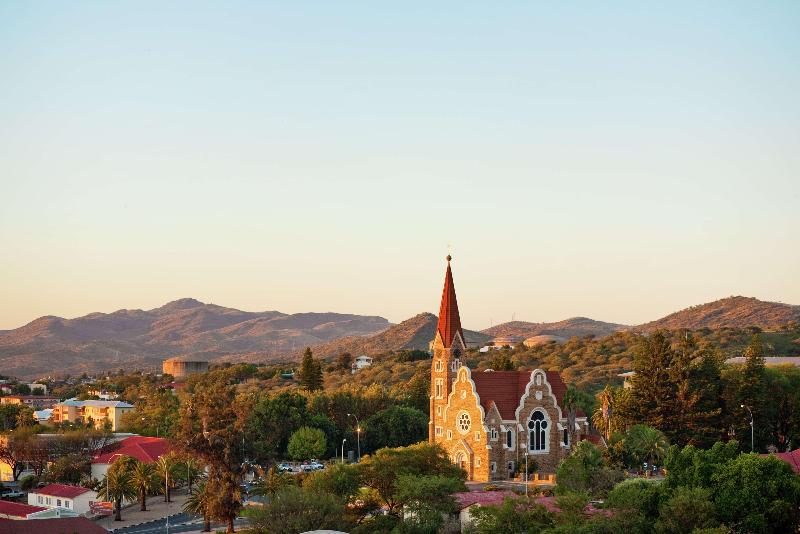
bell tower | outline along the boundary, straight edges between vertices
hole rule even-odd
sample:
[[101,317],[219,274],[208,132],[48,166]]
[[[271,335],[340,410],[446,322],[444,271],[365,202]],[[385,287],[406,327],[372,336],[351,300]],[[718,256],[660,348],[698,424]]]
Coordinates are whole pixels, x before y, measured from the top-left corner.
[[429,442],[443,441],[445,437],[444,420],[444,412],[456,373],[461,364],[461,359],[466,349],[460,319],[450,263],[453,257],[447,255],[447,265],[436,334],[431,344],[433,355],[432,362],[429,431]]

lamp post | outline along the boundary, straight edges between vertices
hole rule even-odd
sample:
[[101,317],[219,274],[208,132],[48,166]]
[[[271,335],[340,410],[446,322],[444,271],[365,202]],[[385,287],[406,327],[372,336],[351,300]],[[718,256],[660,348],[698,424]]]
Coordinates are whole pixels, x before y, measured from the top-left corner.
[[342,465],[344,461],[344,448],[346,440],[346,438],[345,437],[342,441],[341,460]]
[[525,450],[525,492],[526,498],[528,495],[528,475],[529,471],[528,470],[528,459],[529,453],[528,448],[526,443]]
[[743,404],[741,404],[741,408],[743,408],[747,410],[749,414],[750,418],[751,434],[751,452],[754,452],[754,419],[752,411],[749,407]]
[[360,463],[360,433],[361,429],[360,427],[360,423],[356,415],[348,413],[348,417],[352,416],[353,417],[355,418],[357,425],[356,431],[357,433],[357,453],[358,463]]

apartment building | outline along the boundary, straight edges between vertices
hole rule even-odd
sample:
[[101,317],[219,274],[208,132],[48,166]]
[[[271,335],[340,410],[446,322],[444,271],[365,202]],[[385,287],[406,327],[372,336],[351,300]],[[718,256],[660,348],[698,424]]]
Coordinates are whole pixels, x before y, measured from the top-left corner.
[[113,401],[91,400],[81,401],[72,399],[56,404],[53,409],[52,418],[53,423],[72,422],[79,421],[85,424],[93,423],[95,427],[102,428],[108,420],[112,431],[118,431],[121,426],[121,418],[124,413],[134,410],[134,406],[128,403],[120,401]]

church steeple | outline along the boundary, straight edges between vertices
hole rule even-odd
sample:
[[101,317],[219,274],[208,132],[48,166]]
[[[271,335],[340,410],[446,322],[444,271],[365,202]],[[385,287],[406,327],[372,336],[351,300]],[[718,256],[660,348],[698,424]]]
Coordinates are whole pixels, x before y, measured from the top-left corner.
[[463,345],[464,339],[460,319],[456,295],[450,263],[452,258],[449,254],[447,257],[447,266],[438,320],[437,331],[441,339],[444,348],[451,348],[457,334]]

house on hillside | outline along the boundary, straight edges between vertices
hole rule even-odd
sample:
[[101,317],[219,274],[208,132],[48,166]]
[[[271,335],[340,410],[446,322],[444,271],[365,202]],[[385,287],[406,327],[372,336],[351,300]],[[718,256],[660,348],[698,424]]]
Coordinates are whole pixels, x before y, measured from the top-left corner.
[[86,514],[90,509],[90,502],[97,500],[97,493],[84,487],[71,485],[53,483],[41,488],[33,490],[28,494],[28,505],[42,507],[49,509],[63,509],[74,512],[79,515]]
[[138,436],[130,436],[106,448],[91,460],[91,476],[99,480],[105,476],[111,464],[121,456],[130,456],[143,463],[153,463],[170,451],[169,443],[165,438]]
[[0,404],[19,404],[27,406],[34,410],[39,410],[49,408],[59,402],[60,398],[41,395],[10,395],[8,396],[0,397]]
[[352,365],[352,373],[356,373],[357,371],[371,366],[373,362],[372,358],[365,355],[362,355],[357,357],[354,361]]
[[483,481],[512,479],[524,467],[526,458],[537,465],[536,484],[554,484],[556,469],[560,461],[568,455],[572,446],[589,433],[586,415],[579,411],[569,412],[562,407],[566,386],[558,372],[539,369],[531,371],[498,371],[474,372],[461,361],[466,347],[460,320],[449,255],[437,327],[432,349],[429,442],[441,445],[455,463],[466,471],[468,481]]

